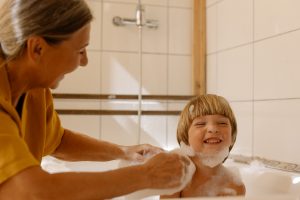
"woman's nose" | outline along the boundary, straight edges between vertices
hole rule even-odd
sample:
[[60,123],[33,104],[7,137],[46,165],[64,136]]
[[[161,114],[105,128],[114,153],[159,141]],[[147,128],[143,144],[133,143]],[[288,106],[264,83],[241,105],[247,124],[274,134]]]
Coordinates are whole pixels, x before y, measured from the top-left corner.
[[85,50],[81,57],[80,62],[80,66],[83,66],[81,67],[87,66],[88,62],[88,59],[86,51]]

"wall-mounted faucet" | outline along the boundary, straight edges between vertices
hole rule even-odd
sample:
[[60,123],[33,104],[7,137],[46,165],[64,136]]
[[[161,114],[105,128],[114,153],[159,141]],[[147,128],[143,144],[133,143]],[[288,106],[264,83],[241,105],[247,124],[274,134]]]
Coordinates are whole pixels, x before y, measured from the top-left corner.
[[135,19],[123,18],[116,16],[113,19],[113,24],[117,26],[135,25],[139,27],[140,28],[145,27],[143,26],[153,29],[157,29],[159,26],[158,20],[154,20],[144,19],[144,15],[145,11],[144,7],[139,0],[136,10],[136,12]]

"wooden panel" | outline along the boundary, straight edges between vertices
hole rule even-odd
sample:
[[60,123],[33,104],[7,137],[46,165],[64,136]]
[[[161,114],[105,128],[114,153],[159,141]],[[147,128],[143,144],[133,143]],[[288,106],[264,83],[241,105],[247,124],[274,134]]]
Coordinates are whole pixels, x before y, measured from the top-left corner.
[[205,94],[206,92],[206,0],[194,0],[194,22],[193,43],[193,89],[194,95]]

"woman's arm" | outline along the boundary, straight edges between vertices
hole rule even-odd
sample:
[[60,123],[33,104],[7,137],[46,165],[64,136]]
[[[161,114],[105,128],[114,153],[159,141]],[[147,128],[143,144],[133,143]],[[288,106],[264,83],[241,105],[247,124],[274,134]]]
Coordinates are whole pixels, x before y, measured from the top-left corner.
[[0,185],[0,199],[6,199],[17,200],[21,199],[32,200],[46,200],[50,199],[61,200],[78,200],[82,199],[86,200],[93,199],[106,199],[127,194],[138,190],[148,188],[159,189],[176,187],[180,185],[182,175],[185,167],[183,158],[176,154],[160,153],[149,160],[149,161],[142,165],[127,167],[121,169],[104,172],[74,172],[51,174],[44,171],[38,166],[27,168]]
[[150,153],[155,154],[162,152],[162,149],[149,145],[122,146],[107,142],[95,139],[88,136],[82,134],[76,133],[67,129],[66,128],[63,137],[61,143],[56,150],[52,155],[57,158],[65,160],[74,161],[108,161],[117,159],[134,160],[139,160],[143,159],[142,155],[146,153]]

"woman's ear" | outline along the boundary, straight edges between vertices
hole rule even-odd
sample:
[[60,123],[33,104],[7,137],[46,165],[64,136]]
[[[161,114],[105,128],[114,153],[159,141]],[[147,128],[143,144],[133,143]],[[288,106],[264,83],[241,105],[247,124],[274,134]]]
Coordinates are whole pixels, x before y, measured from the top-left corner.
[[39,63],[42,56],[45,50],[47,44],[43,37],[37,36],[31,36],[27,41],[27,55],[31,62],[35,63]]

